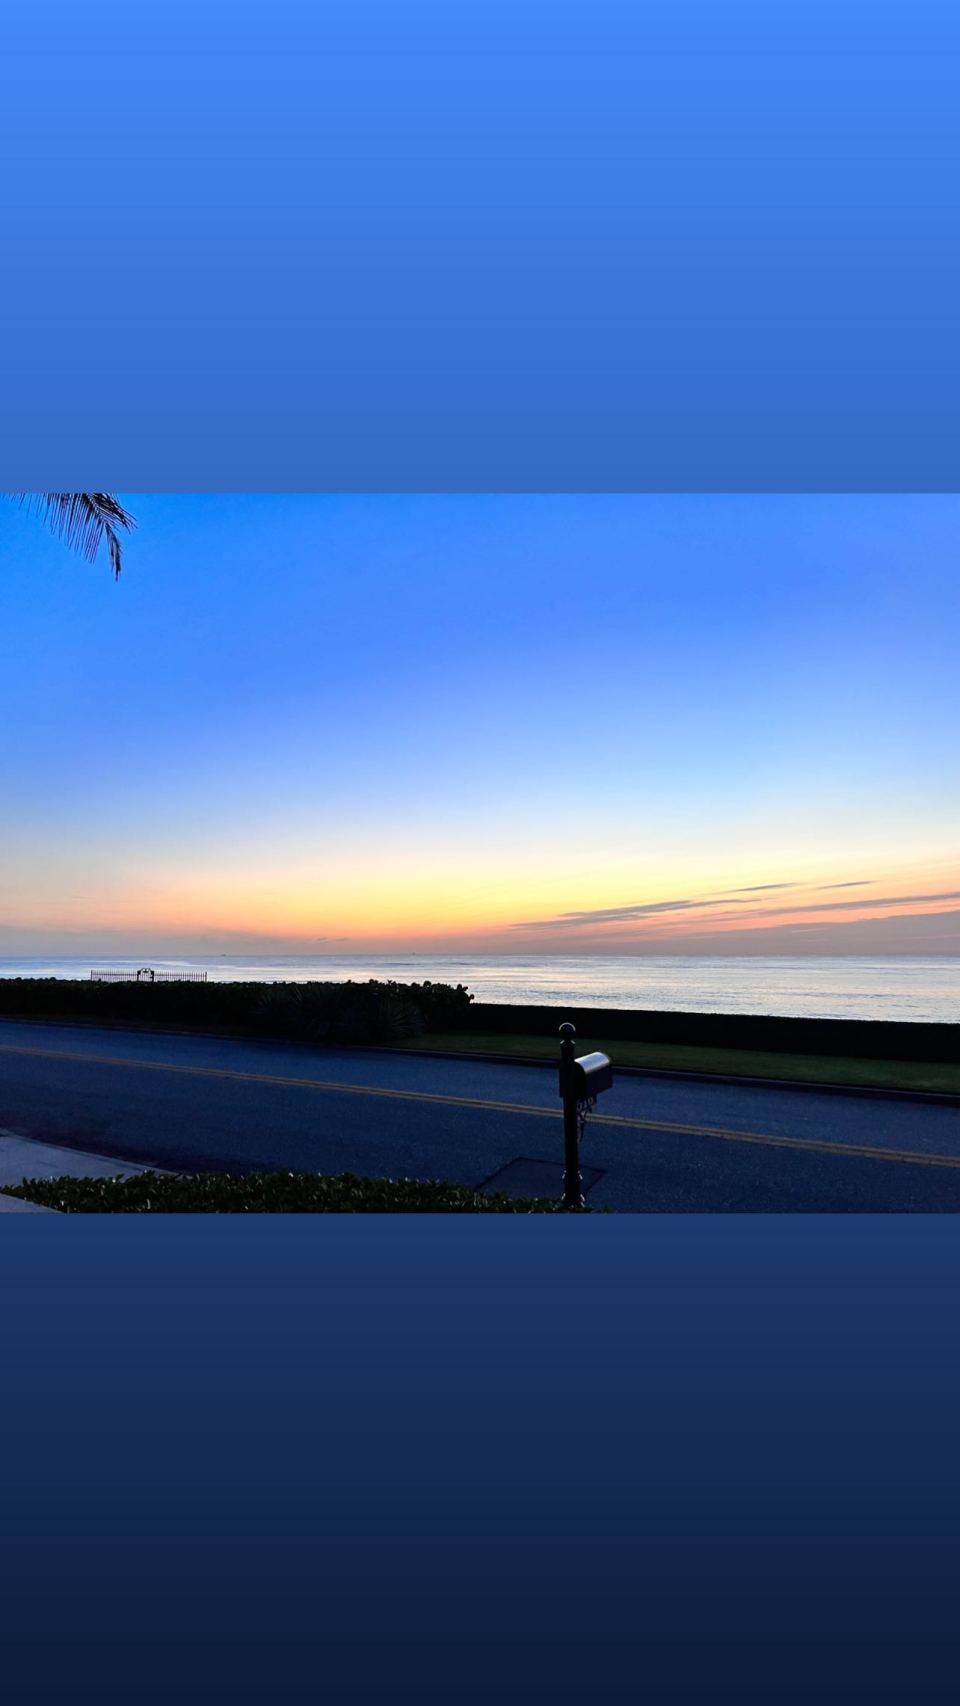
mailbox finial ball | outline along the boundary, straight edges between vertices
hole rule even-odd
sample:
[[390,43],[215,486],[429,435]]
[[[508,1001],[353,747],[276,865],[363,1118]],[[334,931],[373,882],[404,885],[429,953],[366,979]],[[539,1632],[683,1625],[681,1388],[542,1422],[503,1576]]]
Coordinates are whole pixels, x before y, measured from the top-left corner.
[[560,1026],[559,1033],[561,1037],[575,1037],[576,1033],[576,1027],[570,1022],[566,1022]]

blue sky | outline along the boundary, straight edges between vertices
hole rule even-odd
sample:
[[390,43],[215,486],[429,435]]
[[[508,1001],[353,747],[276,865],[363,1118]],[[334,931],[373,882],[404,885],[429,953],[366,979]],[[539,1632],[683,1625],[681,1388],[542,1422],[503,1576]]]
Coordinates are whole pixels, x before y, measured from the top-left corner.
[[139,521],[117,585],[104,564],[86,565],[13,504],[0,506],[4,833],[0,859],[0,952],[246,948],[582,951],[960,951],[960,736],[956,635],[960,613],[960,500],[954,497],[598,496],[163,496],[120,493]]

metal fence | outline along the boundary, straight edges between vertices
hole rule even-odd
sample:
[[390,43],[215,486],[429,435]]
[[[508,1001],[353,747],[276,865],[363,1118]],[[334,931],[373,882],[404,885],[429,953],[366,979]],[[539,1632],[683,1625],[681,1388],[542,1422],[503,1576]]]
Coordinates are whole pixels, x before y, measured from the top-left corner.
[[158,983],[205,983],[208,975],[206,971],[188,970],[173,972],[156,971],[148,967],[133,971],[129,970],[119,971],[91,970],[90,977],[91,981],[115,982]]

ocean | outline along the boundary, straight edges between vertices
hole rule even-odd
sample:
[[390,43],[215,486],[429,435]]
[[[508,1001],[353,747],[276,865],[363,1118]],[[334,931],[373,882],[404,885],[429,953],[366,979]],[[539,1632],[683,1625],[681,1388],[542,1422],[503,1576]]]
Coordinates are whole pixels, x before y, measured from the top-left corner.
[[44,956],[0,958],[0,976],[88,978],[91,970],[135,970],[146,964],[158,971],[206,970],[211,981],[282,981],[390,979],[406,982],[430,980],[467,986],[478,1001],[658,1010],[942,1022],[960,1021],[960,956],[900,957],[864,956],[815,957],[717,956],[493,956],[365,955],[280,956],[223,954],[191,957],[134,957]]

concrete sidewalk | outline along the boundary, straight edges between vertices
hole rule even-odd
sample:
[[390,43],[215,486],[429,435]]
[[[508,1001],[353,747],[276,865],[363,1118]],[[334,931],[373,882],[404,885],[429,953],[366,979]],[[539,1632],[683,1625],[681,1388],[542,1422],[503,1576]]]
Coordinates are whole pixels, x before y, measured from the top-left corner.
[[65,1176],[106,1178],[135,1175],[146,1170],[141,1166],[34,1140],[6,1130],[0,1130],[0,1213],[46,1213],[55,1211],[5,1195],[4,1187],[21,1184],[24,1179],[51,1179]]

